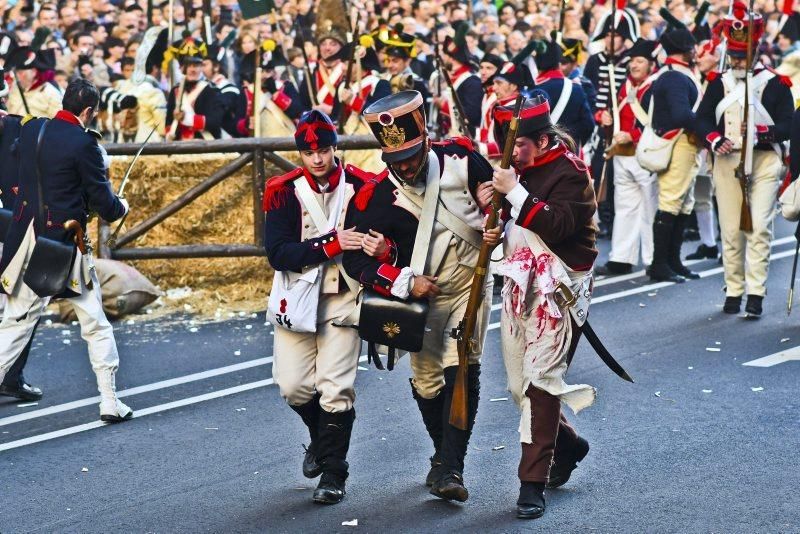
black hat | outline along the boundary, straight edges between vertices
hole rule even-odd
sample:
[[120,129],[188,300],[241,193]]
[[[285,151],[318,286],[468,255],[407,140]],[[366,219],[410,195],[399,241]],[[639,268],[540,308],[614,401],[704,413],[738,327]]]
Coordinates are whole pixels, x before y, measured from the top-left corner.
[[471,60],[465,38],[469,28],[469,25],[463,21],[456,22],[456,32],[455,37],[448,36],[444,39],[443,46],[443,51],[448,55],[457,61],[463,64],[469,64]]
[[385,53],[389,56],[407,59],[416,57],[416,37],[403,31],[402,25],[397,25],[393,32],[379,32],[378,36],[378,40],[385,49]]
[[5,32],[0,32],[0,59],[5,59],[9,57],[17,47],[16,41],[13,35],[9,33]]
[[296,131],[294,135],[296,146],[299,151],[310,150],[316,150],[327,147],[336,146],[338,140],[336,128],[329,116],[321,111],[312,109],[306,112],[300,117]]
[[413,156],[424,146],[424,142],[427,136],[424,103],[421,93],[407,89],[380,99],[370,105],[363,111],[363,115],[381,146],[382,152],[382,160],[387,163],[395,163]]
[[544,49],[543,42],[534,40],[530,42],[518,53],[514,56],[510,62],[505,63],[501,69],[495,74],[495,78],[499,78],[516,85],[520,88],[525,87],[530,87],[534,85],[533,79],[530,70],[524,63],[531,55],[535,51]]
[[579,63],[579,56],[584,50],[583,42],[579,39],[567,38],[562,38],[561,46],[562,48],[562,56],[560,62],[563,63]]
[[[265,40],[260,47],[261,59],[260,66],[266,70],[272,70],[279,66],[283,66],[288,65],[288,61],[283,55],[281,49],[276,47],[275,41],[271,40]],[[259,51],[254,50],[243,56],[239,69],[239,75],[242,80],[253,84],[255,78],[256,58],[255,54]]]
[[707,20],[707,16],[710,6],[709,0],[704,0],[697,12],[694,19],[694,28],[692,29],[692,33],[698,43],[712,39],[712,32]]
[[[160,31],[154,27],[147,30],[143,43],[147,42],[147,35],[151,32],[158,32],[156,39],[150,50],[147,54],[145,61],[145,73],[149,74],[155,66],[163,66],[165,54],[168,47],[168,29],[166,28],[161,29]],[[137,64],[139,60],[139,50],[137,50]],[[140,45],[140,51],[145,52],[142,45]]]
[[206,59],[210,60],[214,63],[220,63],[224,57],[226,49],[222,47],[217,43],[213,43],[208,46],[207,51],[207,55]]
[[[616,19],[615,34],[621,36],[625,40],[629,40],[634,41],[638,39],[640,33],[640,29],[637,15],[628,9],[617,9]],[[592,41],[603,39],[606,35],[610,33],[612,28],[612,22],[611,11],[608,11],[598,22]]]
[[558,43],[553,41],[539,40],[534,43],[535,49],[535,63],[540,73],[558,68],[562,57],[562,48]]
[[41,71],[54,70],[56,66],[56,61],[54,49],[44,49],[35,51],[29,47],[25,46],[15,48],[9,55],[7,62],[12,67],[17,70],[36,69]]
[[503,58],[496,54],[488,53],[481,58],[479,62],[480,64],[484,63],[488,63],[494,65],[498,70],[501,69],[505,62]]
[[651,61],[655,61],[655,57],[654,54],[658,44],[657,42],[648,40],[643,38],[641,38],[635,42],[627,52],[627,55],[631,57],[643,57]]
[[676,19],[666,8],[662,7],[659,12],[662,17],[668,24],[667,29],[662,35],[659,42],[667,55],[686,53],[692,51],[697,42],[691,31],[689,31],[685,24]]
[[200,39],[193,37],[188,30],[184,30],[182,39],[174,42],[167,49],[164,55],[165,62],[169,62],[172,59],[178,59],[182,65],[193,63],[201,63],[207,57],[208,53],[207,45]]
[[[543,129],[552,125],[550,114],[550,107],[547,98],[539,94],[536,94],[526,100],[520,112],[520,119],[517,136],[520,137],[531,137]],[[493,112],[495,137],[502,147],[505,143],[505,139],[507,135],[510,123],[513,116],[514,109],[513,104],[509,106],[496,106]]]

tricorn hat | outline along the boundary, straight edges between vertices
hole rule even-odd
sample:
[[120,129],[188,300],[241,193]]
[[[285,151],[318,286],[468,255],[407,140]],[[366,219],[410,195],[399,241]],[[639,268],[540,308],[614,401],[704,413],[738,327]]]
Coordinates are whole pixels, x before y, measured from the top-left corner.
[[43,49],[36,51],[30,47],[24,46],[15,48],[8,56],[7,63],[17,70],[36,69],[41,71],[54,70],[56,66],[56,61],[54,49]]
[[662,47],[667,55],[686,53],[692,51],[697,42],[694,36],[687,26],[672,15],[667,8],[662,7],[659,11],[660,15],[667,21],[667,30],[660,36],[660,43]]
[[363,111],[363,115],[381,145],[383,162],[392,163],[404,160],[416,154],[422,148],[427,137],[424,103],[421,93],[413,90],[398,92],[380,99],[370,105]]
[[456,32],[454,37],[446,36],[443,43],[443,51],[448,55],[457,61],[463,64],[468,64],[472,61],[470,56],[466,41],[466,35],[469,29],[469,25],[465,21],[460,21],[456,26]]
[[635,42],[627,52],[627,55],[631,57],[643,57],[651,61],[655,61],[655,53],[658,43],[653,41],[641,38]]

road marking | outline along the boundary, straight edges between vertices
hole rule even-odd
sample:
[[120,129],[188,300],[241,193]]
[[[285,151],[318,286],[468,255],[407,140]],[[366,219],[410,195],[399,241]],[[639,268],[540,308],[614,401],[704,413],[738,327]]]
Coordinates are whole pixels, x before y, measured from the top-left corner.
[[[267,357],[252,360],[197,373],[118,391],[117,396],[121,398],[184,384],[268,364],[273,362],[273,357]],[[100,402],[100,397],[96,396],[19,414],[0,419],[0,427],[20,422],[92,405]]]
[[742,366],[759,367],[764,368],[769,367],[790,361],[800,361],[800,346],[788,349],[760,358],[743,363]]
[[[221,390],[142,409],[136,410],[134,419],[165,411],[231,395],[242,392],[268,386],[274,383],[273,378],[245,384]],[[6,443],[0,444],[0,452],[61,437],[75,434],[105,426],[107,424],[100,421],[95,421],[79,425]]]

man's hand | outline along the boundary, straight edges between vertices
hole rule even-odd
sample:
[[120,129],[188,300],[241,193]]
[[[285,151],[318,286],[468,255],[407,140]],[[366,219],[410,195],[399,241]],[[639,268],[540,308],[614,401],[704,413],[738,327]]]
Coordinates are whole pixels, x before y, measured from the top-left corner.
[[181,123],[184,116],[184,113],[181,111],[175,111],[173,114],[173,120],[179,123],[180,124]]
[[602,111],[601,116],[601,121],[600,121],[602,126],[612,126],[613,124],[613,119],[611,115],[608,111]]
[[518,183],[516,172],[512,169],[496,169],[493,175],[492,186],[493,184],[494,189],[504,195],[509,193]]
[[332,106],[327,104],[322,103],[312,107],[315,109],[319,111],[321,111],[327,115],[331,115],[333,108]]
[[623,131],[619,131],[614,137],[614,141],[618,144],[628,144],[634,142],[629,132]]
[[349,104],[353,98],[353,92],[342,84],[337,91],[339,100],[341,102]]
[[502,240],[502,228],[499,224],[498,226],[491,230],[487,230],[484,225],[483,242],[489,246],[494,247],[500,244]]
[[479,184],[476,193],[476,198],[478,206],[481,210],[485,209],[490,205],[494,190],[492,182],[484,182]]
[[339,231],[337,235],[342,250],[360,250],[362,241],[365,235],[365,234],[355,231],[355,226],[350,229]]
[[383,255],[388,248],[388,246],[383,235],[373,230],[369,230],[369,234],[364,234],[361,247],[366,254],[373,257],[379,257]]
[[435,283],[438,277],[434,277],[425,275],[419,275],[413,277],[413,286],[411,290],[411,295],[416,298],[431,297],[436,297],[442,292]]
[[724,139],[714,151],[716,155],[726,155],[731,153],[733,149],[733,145],[732,141],[728,139]]

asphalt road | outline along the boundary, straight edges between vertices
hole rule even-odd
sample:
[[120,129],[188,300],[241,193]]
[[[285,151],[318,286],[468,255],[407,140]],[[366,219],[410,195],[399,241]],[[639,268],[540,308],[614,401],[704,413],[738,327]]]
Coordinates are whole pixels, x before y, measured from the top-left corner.
[[[45,389],[45,398],[34,407],[0,399],[0,532],[466,532],[800,532],[800,402],[796,393],[800,368],[800,310],[786,316],[785,299],[794,243],[789,226],[782,222],[777,233],[764,317],[756,322],[722,314],[722,277],[716,261],[696,263],[704,278],[681,285],[651,284],[641,275],[598,282],[591,317],[596,331],[637,382],[629,385],[610,373],[583,340],[569,373],[569,382],[594,384],[599,392],[596,404],[571,419],[593,447],[565,487],[548,493],[548,511],[542,519],[526,522],[514,518],[519,452],[516,407],[507,398],[497,325],[490,332],[483,361],[482,400],[464,472],[471,499],[464,505],[442,502],[429,495],[423,483],[431,448],[409,389],[407,360],[391,373],[368,369],[358,372],[356,420],[350,455],[351,470],[346,501],[334,507],[315,506],[310,499],[314,483],[301,475],[302,444],[307,437],[298,417],[285,406],[271,380],[272,334],[261,313],[210,324],[192,324],[187,317],[116,325],[122,363],[117,385],[138,417],[124,424],[99,428],[94,380],[77,326],[52,325],[41,329],[28,365],[28,379]],[[770,358],[759,367],[742,364],[797,347],[796,351]]]

